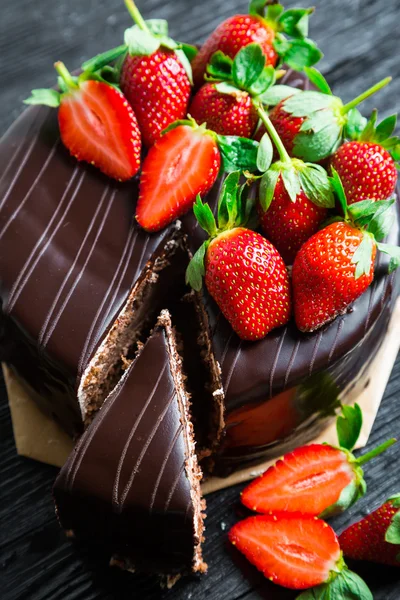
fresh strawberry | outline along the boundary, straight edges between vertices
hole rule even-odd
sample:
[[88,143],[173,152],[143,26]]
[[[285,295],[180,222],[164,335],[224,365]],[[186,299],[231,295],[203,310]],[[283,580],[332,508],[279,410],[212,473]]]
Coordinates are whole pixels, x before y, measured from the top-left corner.
[[213,83],[207,83],[202,86],[193,99],[189,111],[190,115],[200,124],[205,122],[208,128],[219,134],[228,136],[232,135],[246,138],[250,138],[254,131],[258,121],[257,111],[253,105],[250,95],[244,91],[238,91],[231,94],[222,93],[218,91]]
[[304,516],[300,513],[277,513],[272,515],[250,517],[234,525],[229,532],[229,541],[254,565],[269,579],[273,582],[284,587],[292,589],[305,589],[325,583],[342,570],[343,566],[343,561],[337,536],[331,527],[323,521],[316,518]]
[[357,121],[357,127],[363,119],[355,107],[390,82],[390,77],[383,80],[344,106],[340,98],[333,96],[327,83],[317,70],[305,68],[307,73],[315,84],[324,91],[298,91],[279,102],[270,112],[270,118],[290,155],[312,162],[317,162],[321,161],[335,152],[347,134],[347,130]]
[[258,205],[261,226],[267,238],[273,243],[280,253],[286,264],[293,264],[296,255],[301,247],[318,229],[320,225],[327,215],[327,209],[323,207],[318,207],[308,198],[303,190],[296,196],[295,202],[292,201],[285,187],[281,175],[276,185],[273,199],[269,208],[266,212]]
[[302,331],[310,332],[333,320],[336,316],[345,312],[350,304],[360,296],[371,283],[374,273],[374,262],[377,248],[392,256],[389,271],[400,265],[400,248],[380,243],[390,228],[391,222],[386,212],[392,205],[394,200],[377,202],[367,201],[347,206],[346,199],[339,176],[335,171],[332,180],[344,212],[344,220],[332,223],[312,236],[302,247],[298,253],[294,262],[292,275],[296,326]]
[[162,228],[189,210],[193,205],[197,195],[205,195],[212,187],[218,175],[221,160],[214,134],[206,130],[204,126],[198,127],[189,120],[165,133],[150,149],[143,163],[140,185],[139,199],[137,205],[136,217],[139,224],[148,231],[156,231]]
[[255,511],[263,513],[274,513],[278,511],[293,512],[300,512],[306,515],[327,517],[341,513],[358,500],[367,491],[361,466],[385,450],[395,442],[390,440],[357,459],[345,448],[336,448],[326,444],[311,444],[299,448],[281,458],[262,475],[249,484],[242,492],[241,499],[245,506]]
[[396,160],[400,160],[400,140],[396,137],[391,137],[396,124],[396,116],[389,117],[375,127],[378,112],[374,111],[370,120],[361,134],[357,138],[342,145],[331,158],[331,165],[338,173],[341,178],[349,204],[364,200],[383,200],[389,198],[395,191],[397,180]]
[[[203,83],[207,65],[215,52],[220,51],[233,59],[242,48],[253,42],[260,44],[266,60],[266,64],[275,66],[279,57],[293,68],[301,69],[304,64],[299,63],[305,59],[307,64],[311,65],[318,61],[322,55],[313,43],[306,38],[308,29],[308,16],[314,9],[294,9],[283,12],[282,5],[268,6],[265,15],[265,7],[268,3],[267,0],[263,3],[258,0],[250,2],[250,15],[235,15],[222,22],[204,43],[199,52],[192,62],[194,81],[196,87],[200,87]],[[284,33],[291,37],[290,41],[285,38]]]
[[347,528],[339,537],[339,542],[344,554],[352,559],[370,561],[400,567],[400,494],[392,497],[379,508],[356,523]]
[[243,199],[243,190],[239,186],[239,172],[234,172],[226,178],[220,199],[218,211],[219,219],[218,228],[210,208],[198,199],[194,207],[195,214],[200,224],[212,238],[204,243],[194,256],[187,270],[187,282],[196,290],[201,289],[203,274],[207,289],[219,306],[222,312],[240,338],[247,340],[255,340],[263,338],[271,329],[286,324],[290,317],[290,292],[288,275],[283,261],[275,247],[259,234],[240,226],[248,220],[250,204]]
[[127,50],[127,54],[122,66],[120,76],[120,84],[122,90],[136,113],[142,134],[144,143],[148,148],[160,138],[161,132],[176,120],[185,118],[191,91],[191,74],[190,65],[180,45],[173,42],[168,36],[167,23],[163,21],[163,28],[160,30],[160,21],[144,21],[132,0],[125,0],[126,6],[137,24],[125,32],[125,39]]
[[24,102],[28,104],[43,104],[54,107],[59,107],[58,117],[61,139],[72,155],[81,161],[87,162],[97,167],[108,176],[121,181],[130,180],[140,169],[141,137],[135,114],[122,93],[114,87],[104,82],[90,79],[90,73],[84,71],[80,77],[72,77],[62,62],[57,62],[55,67],[60,77],[61,93],[54,90],[33,90],[32,96]]

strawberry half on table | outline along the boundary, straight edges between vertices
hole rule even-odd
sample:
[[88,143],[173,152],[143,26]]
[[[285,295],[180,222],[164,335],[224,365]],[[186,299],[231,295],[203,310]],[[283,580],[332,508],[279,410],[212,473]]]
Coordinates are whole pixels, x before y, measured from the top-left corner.
[[376,127],[377,113],[376,109],[372,114],[369,121],[361,133],[354,132],[351,140],[343,144],[330,159],[330,163],[340,176],[346,195],[349,204],[365,200],[384,200],[393,195],[396,189],[398,160],[400,160],[400,139],[392,136],[397,120],[396,115],[387,117]]
[[215,134],[209,131],[203,126],[198,127],[193,121],[178,121],[151,147],[143,163],[139,189],[139,197],[136,210],[136,218],[141,227],[148,231],[158,231],[177,218],[192,208],[197,196],[202,196],[206,195],[215,182],[218,175],[221,163],[221,158]]
[[369,561],[393,566],[400,567],[400,493],[388,499],[382,506],[356,523],[347,528],[339,537],[339,542],[344,554],[350,558],[357,560]]
[[198,198],[194,206],[194,213],[200,225],[210,236],[197,251],[189,265],[186,276],[187,281],[196,291],[201,289],[203,275],[207,289],[238,336],[244,340],[257,340],[263,338],[271,330],[287,323],[291,313],[290,289],[288,275],[284,262],[275,247],[259,234],[244,227],[252,218],[253,202],[244,196],[248,184],[239,185],[240,172],[233,172],[226,178],[218,205],[218,227],[210,207]]
[[365,600],[372,600],[372,595],[367,586],[360,577],[348,569],[344,562],[336,534],[328,524],[318,518],[306,516],[300,513],[291,513],[278,512],[274,514],[250,517],[234,525],[229,532],[229,540],[246,558],[272,582],[287,588],[301,590],[311,590],[298,596],[298,600],[324,600],[328,599],[339,600],[346,598],[361,598]]
[[207,65],[215,52],[220,51],[233,59],[242,48],[253,42],[259,43],[265,56],[267,64],[274,66],[280,60],[295,69],[301,70],[304,65],[313,65],[321,58],[322,54],[311,40],[307,38],[308,32],[308,17],[314,9],[306,9],[298,8],[285,11],[282,5],[260,0],[254,0],[250,3],[249,14],[241,14],[232,16],[221,23],[205,42],[192,62],[193,73],[195,86],[199,87],[203,84]]
[[140,168],[141,148],[141,136],[136,116],[122,93],[115,87],[100,79],[89,70],[82,73],[78,78],[70,74],[63,63],[57,61],[55,68],[59,75],[60,92],[54,89],[33,89],[31,97],[25,100],[26,104],[46,105],[52,107],[58,107],[58,117],[61,139],[72,155],[80,161],[85,161],[100,169],[105,175],[120,181],[126,181],[135,176]]
[[373,280],[375,255],[378,249],[390,256],[389,273],[400,265],[400,248],[380,242],[387,234],[393,222],[392,209],[395,199],[388,200],[356,202],[349,206],[338,174],[334,171],[331,181],[341,205],[344,215],[314,234],[301,248],[294,261],[292,275],[295,319],[297,326],[301,331],[308,332],[314,331],[346,311],[350,304],[356,300],[368,287]]

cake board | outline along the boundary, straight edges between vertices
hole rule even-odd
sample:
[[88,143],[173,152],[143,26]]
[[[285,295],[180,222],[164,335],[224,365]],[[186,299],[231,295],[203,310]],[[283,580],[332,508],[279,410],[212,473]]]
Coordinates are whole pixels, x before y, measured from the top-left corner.
[[[17,453],[28,458],[59,467],[63,465],[74,445],[72,439],[48,416],[42,413],[33,400],[22,386],[17,376],[3,363],[3,370],[8,396]],[[356,447],[361,448],[366,445],[396,358],[400,348],[400,298],[399,298],[389,324],[385,340],[367,370],[370,381],[368,386],[354,386],[348,393],[345,399],[347,404],[359,403],[363,412],[363,428]],[[225,478],[213,477],[203,483],[202,490],[206,494],[252,479],[262,473],[273,461],[269,460],[256,465],[239,470]],[[335,423],[333,422],[313,441],[337,444]]]

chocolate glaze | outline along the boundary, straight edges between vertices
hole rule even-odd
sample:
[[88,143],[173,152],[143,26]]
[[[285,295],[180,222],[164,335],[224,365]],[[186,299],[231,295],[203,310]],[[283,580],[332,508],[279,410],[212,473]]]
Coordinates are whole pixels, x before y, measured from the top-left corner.
[[[0,296],[3,308],[0,345],[1,359],[7,360],[42,404],[73,434],[80,430],[81,419],[76,400],[76,383],[127,298],[132,285],[137,280],[150,257],[161,250],[172,228],[150,236],[137,228],[133,222],[134,206],[137,195],[137,180],[123,184],[115,183],[95,170],[72,159],[59,141],[56,111],[42,107],[32,107],[25,111],[0,142]],[[220,461],[221,470],[235,468],[242,462],[281,451],[289,439],[290,445],[311,436],[323,422],[319,407],[304,411],[303,396],[318,376],[328,376],[339,391],[359,378],[366,363],[374,354],[384,336],[397,292],[398,275],[387,275],[387,258],[381,254],[373,283],[348,313],[314,334],[301,334],[291,322],[287,327],[276,330],[258,343],[241,342],[206,294],[205,299],[212,325],[215,351],[221,365],[226,398],[227,430]],[[183,218],[183,227],[192,250],[196,250],[204,237],[191,212]],[[300,87],[309,87],[308,81],[301,74],[289,73],[282,82]],[[222,182],[221,177],[206,199],[214,208]],[[397,217],[389,239],[394,245],[400,240]]]
[[188,435],[173,373],[176,366],[167,344],[167,332],[162,326],[158,326],[81,438],[57,478],[53,491],[59,520],[65,530],[73,532],[74,536],[99,546],[127,567],[151,573],[173,574],[193,570],[194,548],[199,542],[194,525],[196,514],[194,503],[195,494],[191,495],[192,484],[186,472],[188,453],[185,439]]

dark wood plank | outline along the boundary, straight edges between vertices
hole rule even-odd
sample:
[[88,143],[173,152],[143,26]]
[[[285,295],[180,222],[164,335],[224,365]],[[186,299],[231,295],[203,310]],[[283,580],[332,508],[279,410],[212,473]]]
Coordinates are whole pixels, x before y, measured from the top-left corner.
[[[161,591],[154,579],[114,571],[66,541],[55,519],[51,496],[51,488],[57,469],[16,456],[5,390],[3,384],[0,388],[1,497],[0,508],[0,561],[1,597],[5,600],[110,600],[117,599],[166,600],[255,600],[264,598],[290,600],[296,595],[273,586],[227,546],[226,531],[240,517],[241,511],[238,501],[240,486],[212,495],[208,498],[207,536],[205,554],[210,567],[208,576],[195,580],[180,581],[172,591]],[[72,69],[91,56],[119,43],[129,20],[121,0],[102,2],[75,0],[61,1],[1,0],[0,39],[0,72],[2,76],[0,91],[0,136],[23,109],[22,101],[33,87],[43,87],[54,82],[52,62],[61,57]],[[400,89],[400,63],[394,48],[400,11],[398,0],[354,0],[351,4],[345,0],[317,1],[312,33],[326,54],[321,66],[337,93],[348,100],[389,73],[395,78],[392,84],[364,106],[366,113],[376,105],[384,115],[395,112]],[[191,0],[177,0],[166,2],[159,0],[138,1],[145,17],[168,18],[173,37],[193,42],[202,42],[219,21],[231,14],[247,10],[243,0],[206,0],[196,3]],[[400,443],[365,469],[369,495],[332,524],[339,531],[371,510],[393,492],[399,491]],[[370,447],[400,432],[400,357],[393,371],[371,438]],[[400,588],[398,571],[378,567],[357,565],[357,571],[364,575],[378,600],[399,600]],[[285,5],[298,4],[292,0]]]

